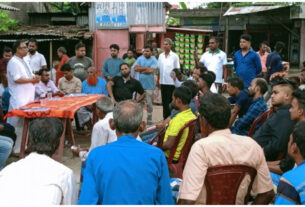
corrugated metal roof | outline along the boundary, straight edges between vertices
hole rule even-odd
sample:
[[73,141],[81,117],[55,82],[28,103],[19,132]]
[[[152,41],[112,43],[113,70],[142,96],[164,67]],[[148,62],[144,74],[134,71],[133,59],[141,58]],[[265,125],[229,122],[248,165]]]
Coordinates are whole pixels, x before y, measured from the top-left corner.
[[0,9],[4,10],[15,11],[21,11],[19,10],[21,9],[17,8],[10,6],[2,4],[0,4]]
[[183,31],[196,32],[197,32],[212,33],[213,31],[214,30],[204,29],[199,29],[185,28],[168,27],[167,26],[167,30]]
[[272,10],[284,7],[287,7],[285,6],[249,6],[245,7],[231,7],[227,10],[223,16],[229,16],[245,14],[255,13],[265,11]]

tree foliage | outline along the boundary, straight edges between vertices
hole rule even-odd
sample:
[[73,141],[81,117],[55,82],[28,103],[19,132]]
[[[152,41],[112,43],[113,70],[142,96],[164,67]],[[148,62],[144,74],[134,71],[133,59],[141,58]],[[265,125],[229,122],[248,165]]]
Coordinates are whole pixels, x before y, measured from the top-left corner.
[[0,31],[5,32],[9,30],[13,30],[17,28],[19,21],[15,19],[10,18],[7,11],[0,10]]
[[81,10],[80,3],[76,2],[50,2],[51,7],[52,5],[53,11],[54,12],[64,12],[71,13],[75,15],[81,13]]

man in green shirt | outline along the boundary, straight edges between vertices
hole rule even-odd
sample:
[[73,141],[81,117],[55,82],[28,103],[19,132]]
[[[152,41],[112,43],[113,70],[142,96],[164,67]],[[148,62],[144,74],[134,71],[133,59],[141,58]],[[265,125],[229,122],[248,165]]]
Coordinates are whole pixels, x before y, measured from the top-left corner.
[[126,62],[129,67],[130,68],[131,68],[133,64],[134,64],[136,60],[134,56],[134,53],[132,49],[128,49],[127,53],[127,57],[125,59],[124,58],[125,64]]

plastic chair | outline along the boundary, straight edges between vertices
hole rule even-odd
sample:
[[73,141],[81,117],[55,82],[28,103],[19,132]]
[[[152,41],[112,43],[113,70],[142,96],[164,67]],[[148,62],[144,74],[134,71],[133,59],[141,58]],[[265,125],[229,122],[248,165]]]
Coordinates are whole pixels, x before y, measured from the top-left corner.
[[254,135],[255,131],[255,129],[258,123],[262,124],[259,126],[262,126],[265,121],[273,114],[274,110],[274,109],[272,106],[270,109],[266,111],[256,118],[252,124],[248,133],[248,136],[251,137]]
[[242,165],[219,165],[217,166],[209,167],[206,174],[205,183],[206,188],[207,192],[207,197],[206,204],[211,205],[235,205],[237,193],[240,185],[243,180],[247,174],[250,175],[251,181],[248,187],[247,194],[245,198],[245,204],[247,203],[254,180],[257,173],[256,169],[248,166]]
[[[171,151],[167,160],[168,164],[168,167],[173,173],[172,177],[178,178],[182,179],[183,170],[189,153],[192,145],[194,142],[196,119],[194,119],[185,124],[180,130],[176,138],[174,145],[171,150]],[[182,137],[183,133],[186,128],[189,128],[189,132],[187,136],[186,141],[181,151],[179,159],[174,161],[174,156],[176,152],[179,143]]]

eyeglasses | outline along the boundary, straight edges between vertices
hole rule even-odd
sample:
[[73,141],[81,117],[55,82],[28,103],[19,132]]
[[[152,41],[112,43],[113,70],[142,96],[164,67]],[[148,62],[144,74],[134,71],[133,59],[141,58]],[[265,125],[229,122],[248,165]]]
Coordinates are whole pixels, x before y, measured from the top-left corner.
[[23,47],[18,47],[18,49],[27,49],[29,48],[25,46]]

